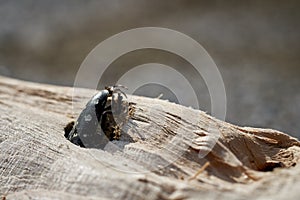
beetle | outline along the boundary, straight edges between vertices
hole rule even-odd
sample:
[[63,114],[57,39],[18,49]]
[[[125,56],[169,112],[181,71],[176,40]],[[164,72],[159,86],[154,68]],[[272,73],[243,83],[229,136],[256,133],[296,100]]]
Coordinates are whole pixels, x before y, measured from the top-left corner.
[[[125,88],[124,86],[118,85],[116,86],[109,86],[105,87],[105,89],[100,91],[91,98],[88,102],[85,107],[80,114],[76,122],[72,122],[68,124],[65,128],[65,137],[73,143],[79,146],[89,148],[99,148],[103,149],[107,143],[111,140],[115,139],[119,139],[120,135],[120,129],[115,120],[113,115],[112,106],[116,105],[120,109],[124,96],[127,97],[126,94],[119,89],[121,87]],[[114,101],[113,96],[116,92],[118,98]],[[111,97],[110,103],[107,107],[109,97]]]

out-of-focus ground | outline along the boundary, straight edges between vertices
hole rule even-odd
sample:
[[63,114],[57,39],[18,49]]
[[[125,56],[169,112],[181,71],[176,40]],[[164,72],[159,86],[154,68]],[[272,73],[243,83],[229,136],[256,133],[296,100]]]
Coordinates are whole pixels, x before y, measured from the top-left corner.
[[[185,33],[200,43],[208,52],[214,60],[222,74],[227,94],[227,114],[226,121],[243,126],[267,127],[283,131],[300,138],[300,54],[300,14],[298,1],[253,1],[249,2],[231,1],[182,1],[178,0],[156,1],[137,0],[93,1],[66,0],[16,1],[7,1],[1,0],[0,5],[0,74],[32,81],[55,84],[72,86],[77,71],[81,63],[90,51],[103,40],[115,34],[128,29],[147,26],[153,26],[169,28]],[[161,62],[170,65],[188,69],[188,64],[177,56],[160,51],[150,50],[145,50],[131,53],[120,58],[113,63],[110,69],[128,69],[138,64],[149,62]],[[202,97],[201,109],[210,112],[210,98],[203,79],[199,79],[203,86],[198,91]],[[114,72],[108,75],[102,83],[109,82],[110,76],[114,76]],[[175,79],[174,84],[179,84]]]

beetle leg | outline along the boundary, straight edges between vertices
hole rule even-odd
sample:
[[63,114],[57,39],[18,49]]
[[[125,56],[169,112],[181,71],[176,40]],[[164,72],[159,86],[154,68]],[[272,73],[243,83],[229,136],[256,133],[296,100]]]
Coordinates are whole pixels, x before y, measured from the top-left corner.
[[105,107],[103,111],[106,111],[111,110],[111,105],[107,106],[106,109]]
[[101,124],[101,128],[103,132],[109,140],[111,140],[115,139],[115,130],[117,129],[117,125],[113,117],[113,114],[111,110],[107,110],[103,112],[99,123]]
[[120,89],[116,88],[112,91],[115,93],[120,93],[123,94],[127,99],[127,95]]

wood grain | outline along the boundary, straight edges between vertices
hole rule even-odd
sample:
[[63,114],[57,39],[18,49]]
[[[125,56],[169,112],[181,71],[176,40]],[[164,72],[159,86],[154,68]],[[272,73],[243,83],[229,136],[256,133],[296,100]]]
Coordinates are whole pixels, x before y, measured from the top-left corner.
[[[81,89],[80,95],[73,96],[73,88],[32,83],[4,77],[0,77],[0,150],[0,194],[8,199],[229,199],[295,199],[299,196],[300,174],[299,158],[300,144],[298,140],[276,130],[240,127],[221,121],[210,116],[201,111],[161,100],[135,96],[129,96],[128,100],[132,105],[134,110],[129,121],[123,129],[123,133],[119,141],[111,141],[104,150],[92,149],[85,149],[74,145],[65,139],[63,130],[66,124],[76,118],[87,101],[95,91]],[[193,176],[204,166],[205,166],[199,175]]]

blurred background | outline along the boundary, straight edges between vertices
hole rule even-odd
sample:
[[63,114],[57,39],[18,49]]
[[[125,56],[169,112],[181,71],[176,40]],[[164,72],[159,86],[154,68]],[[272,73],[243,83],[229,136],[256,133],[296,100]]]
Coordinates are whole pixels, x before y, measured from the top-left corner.
[[[227,94],[227,114],[226,121],[239,125],[271,128],[280,130],[300,138],[300,35],[300,1],[263,1],[255,0],[250,2],[232,1],[167,0],[163,1],[129,0],[100,1],[62,0],[19,1],[13,0],[0,0],[0,74],[25,80],[61,85],[72,86],[78,69],[86,56],[97,44],[116,33],[133,28],[148,26],[164,27],[176,30],[186,34],[196,40],[206,49],[217,65],[223,78]],[[123,72],[138,64],[153,62],[163,63],[185,70],[189,73],[188,64],[177,56],[166,52],[151,50],[143,50],[123,55],[111,65]],[[202,100],[201,109],[210,113],[210,98],[204,82],[202,87],[197,91]],[[110,78],[120,76],[108,70],[107,75],[99,85],[109,83]]]

